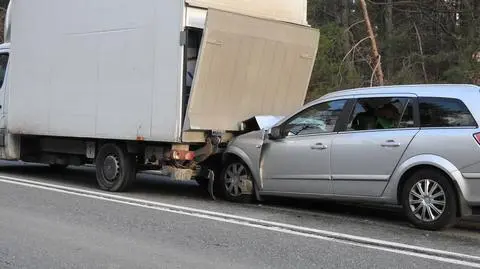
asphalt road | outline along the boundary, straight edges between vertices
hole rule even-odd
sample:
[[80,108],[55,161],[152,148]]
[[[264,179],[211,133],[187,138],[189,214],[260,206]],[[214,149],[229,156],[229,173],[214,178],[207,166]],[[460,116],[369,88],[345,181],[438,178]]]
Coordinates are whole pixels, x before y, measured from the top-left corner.
[[263,204],[240,205],[210,200],[207,194],[194,183],[174,182],[143,174],[130,192],[114,195],[98,191],[93,170],[88,168],[69,169],[60,173],[51,172],[48,167],[7,163],[0,163],[0,268],[221,268],[463,268],[480,267],[480,222],[476,219],[461,222],[456,228],[441,232],[427,232],[413,228],[404,219],[397,208],[379,208],[366,205],[348,205],[329,202],[282,199],[272,199]]

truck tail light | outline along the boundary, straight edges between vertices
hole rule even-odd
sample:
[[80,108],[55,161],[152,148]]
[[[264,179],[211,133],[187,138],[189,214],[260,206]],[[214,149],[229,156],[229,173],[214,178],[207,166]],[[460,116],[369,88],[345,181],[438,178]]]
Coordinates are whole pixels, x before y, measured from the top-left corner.
[[195,152],[191,151],[188,151],[185,155],[185,159],[189,161],[190,161],[194,160],[195,156]]
[[175,150],[171,151],[171,158],[175,160],[183,160],[192,161],[195,157],[195,152],[191,151],[179,150]]
[[480,133],[476,133],[473,135],[477,143],[480,145]]

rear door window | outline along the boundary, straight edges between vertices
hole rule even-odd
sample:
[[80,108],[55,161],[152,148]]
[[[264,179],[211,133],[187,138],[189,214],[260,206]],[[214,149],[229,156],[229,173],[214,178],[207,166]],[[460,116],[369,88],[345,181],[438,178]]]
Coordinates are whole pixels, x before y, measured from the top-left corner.
[[427,97],[423,97],[419,99],[420,122],[422,127],[476,127],[477,124],[474,118],[464,103],[457,99],[449,98]]
[[349,122],[347,126],[347,131],[359,131],[372,130],[387,129],[410,128],[415,127],[413,112],[414,103],[412,98],[406,97],[373,97],[371,98],[362,98],[357,100],[353,113],[350,118]]

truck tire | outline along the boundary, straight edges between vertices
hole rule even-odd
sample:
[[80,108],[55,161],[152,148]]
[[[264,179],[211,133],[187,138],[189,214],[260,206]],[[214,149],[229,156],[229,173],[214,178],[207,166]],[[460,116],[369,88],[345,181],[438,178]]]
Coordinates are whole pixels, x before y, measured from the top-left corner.
[[223,197],[228,201],[239,203],[250,203],[254,201],[254,193],[255,191],[253,178],[250,170],[248,166],[242,161],[236,158],[232,158],[226,162],[224,168],[220,174],[219,183]]
[[439,230],[446,229],[453,226],[457,221],[457,194],[451,182],[444,174],[437,170],[433,169],[422,169],[413,174],[405,183],[402,191],[401,198],[402,204],[405,214],[411,223],[420,229],[431,230]]
[[105,144],[100,149],[96,158],[96,175],[99,186],[102,190],[113,192],[121,192],[126,190],[133,182],[136,176],[136,171],[135,158],[131,155],[123,148],[115,144]]

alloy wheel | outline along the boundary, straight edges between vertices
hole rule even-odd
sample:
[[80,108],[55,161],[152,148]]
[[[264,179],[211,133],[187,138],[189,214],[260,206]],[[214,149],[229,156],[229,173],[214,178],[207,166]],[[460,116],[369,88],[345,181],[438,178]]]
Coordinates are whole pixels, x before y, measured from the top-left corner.
[[227,191],[230,196],[236,197],[240,196],[246,192],[248,192],[247,187],[249,182],[251,181],[249,175],[247,168],[243,164],[239,163],[231,163],[226,169],[224,175],[224,184]]
[[427,222],[431,222],[435,221],[441,217],[445,210],[446,206],[446,195],[444,190],[440,184],[430,179],[422,179],[412,186],[409,193],[409,205],[412,212],[416,218],[422,221]]

